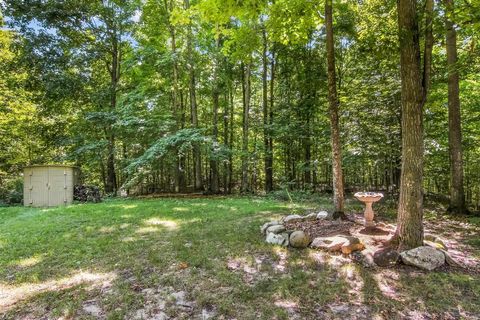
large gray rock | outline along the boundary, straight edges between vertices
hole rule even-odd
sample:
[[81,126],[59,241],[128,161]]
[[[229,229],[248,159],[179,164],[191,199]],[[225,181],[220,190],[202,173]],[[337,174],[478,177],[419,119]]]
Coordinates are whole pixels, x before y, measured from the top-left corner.
[[445,258],[445,262],[449,265],[453,267],[461,267],[461,264],[454,260],[447,251],[440,249],[440,251],[444,254]]
[[336,236],[332,237],[318,237],[314,239],[313,240],[310,246],[313,248],[326,250],[331,251],[339,251],[344,243],[346,243],[347,240],[342,237]]
[[268,233],[266,238],[266,242],[272,244],[283,246],[285,246],[285,247],[289,245],[289,237],[288,233],[282,233],[278,234],[272,233]]
[[266,231],[267,234],[270,233],[278,234],[283,232],[287,230],[286,229],[283,225],[275,225],[268,227]]
[[374,252],[370,249],[363,249],[365,250],[352,252],[351,256],[352,260],[353,260],[363,265],[363,266],[368,268],[375,267],[376,265],[373,259]]
[[316,219],[324,219],[328,218],[329,215],[327,211],[320,211],[321,212],[318,212],[316,217],[318,218]]
[[424,245],[426,245],[439,249],[444,250],[448,250],[448,248],[445,243],[445,241],[441,238],[432,234],[426,233],[424,236]]
[[352,252],[352,251],[363,250],[364,246],[363,245],[358,238],[350,236],[334,236],[330,237],[318,237],[313,240],[310,246],[313,248],[321,249],[331,251],[338,251],[342,250],[343,253],[348,254]]
[[302,231],[295,231],[290,234],[289,240],[290,246],[294,247],[295,248],[305,248],[310,244],[310,240],[309,236]]
[[289,215],[283,218],[283,220],[285,223],[290,222],[295,222],[303,220],[303,217],[299,215],[295,214],[291,215]]
[[262,225],[261,230],[262,233],[265,234],[267,229],[271,226],[278,225],[282,224],[278,221],[271,221],[269,222],[268,222]]
[[388,249],[383,249],[378,251],[374,253],[373,258],[373,260],[378,266],[383,267],[390,267],[396,265],[399,259],[399,253],[395,250],[391,248],[386,248]]
[[404,264],[415,266],[422,269],[426,270],[431,271],[445,263],[445,255],[440,251],[436,249],[429,246],[421,246],[416,248],[402,252],[400,256]]
[[317,214],[315,213],[311,213],[305,216],[304,217],[303,219],[306,220],[316,220],[317,218]]

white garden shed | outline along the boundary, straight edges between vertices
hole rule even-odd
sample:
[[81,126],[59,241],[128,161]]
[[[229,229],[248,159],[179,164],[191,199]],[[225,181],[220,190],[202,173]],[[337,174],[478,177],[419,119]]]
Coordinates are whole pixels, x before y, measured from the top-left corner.
[[48,207],[71,204],[73,201],[73,193],[75,184],[77,184],[79,179],[79,171],[78,167],[66,165],[33,165],[24,168],[24,206],[41,207]]

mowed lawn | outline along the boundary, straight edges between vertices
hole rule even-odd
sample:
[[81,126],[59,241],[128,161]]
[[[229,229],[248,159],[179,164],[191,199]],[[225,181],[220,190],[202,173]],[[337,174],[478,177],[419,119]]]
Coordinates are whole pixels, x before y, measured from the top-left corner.
[[[442,271],[426,273],[410,268],[388,269],[369,269],[350,261],[347,257],[329,255],[321,251],[286,249],[266,244],[259,230],[263,223],[289,213],[303,213],[311,209],[329,209],[328,199],[312,204],[292,204],[264,198],[219,198],[113,200],[98,204],[79,204],[64,208],[40,209],[18,207],[0,208],[0,319],[289,319],[431,319],[473,319],[480,315],[480,281],[478,275],[466,272],[452,272]],[[480,246],[472,234],[472,246]],[[348,208],[358,210],[358,206]]]

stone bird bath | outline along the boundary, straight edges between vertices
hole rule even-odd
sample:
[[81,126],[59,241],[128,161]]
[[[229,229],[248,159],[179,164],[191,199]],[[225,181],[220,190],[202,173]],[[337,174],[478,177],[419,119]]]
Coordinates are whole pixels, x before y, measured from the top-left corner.
[[375,228],[375,223],[373,220],[374,216],[374,212],[372,208],[373,203],[378,201],[383,198],[383,194],[382,193],[370,192],[358,192],[353,195],[358,199],[358,200],[365,203],[365,209],[364,214],[365,222],[365,227],[368,229]]

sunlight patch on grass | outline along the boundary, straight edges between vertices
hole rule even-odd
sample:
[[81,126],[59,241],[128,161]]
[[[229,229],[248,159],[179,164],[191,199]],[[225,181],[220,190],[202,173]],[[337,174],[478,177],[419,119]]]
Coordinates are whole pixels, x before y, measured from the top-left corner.
[[278,262],[275,263],[273,267],[275,268],[273,269],[279,272],[285,272],[287,265],[289,252],[286,248],[280,247],[275,247],[274,246],[273,251],[278,258]]
[[228,210],[231,211],[236,211],[239,209],[237,208],[232,206],[221,204],[220,204],[216,206],[217,208],[222,209]]
[[170,230],[174,230],[178,228],[178,223],[174,221],[168,220],[164,220],[156,217],[152,217],[152,218],[143,221],[143,223],[149,226],[162,226]]
[[161,230],[157,227],[151,226],[147,227],[143,227],[139,228],[134,232],[139,234],[154,233],[159,231]]
[[328,260],[328,256],[326,252],[322,251],[318,251],[310,250],[309,254],[308,254],[310,259],[311,259],[317,264],[321,265],[326,264]]
[[208,206],[208,203],[202,202],[198,203],[192,203],[188,204],[191,206]]
[[289,314],[294,314],[298,309],[299,308],[299,304],[296,302],[292,300],[276,300],[274,303],[275,306],[279,308],[283,309]]
[[331,267],[335,268],[339,268],[346,264],[350,263],[352,261],[342,255],[331,255],[327,262]]
[[274,212],[270,211],[260,211],[257,213],[262,214],[271,214]]
[[134,204],[130,204],[126,205],[122,205],[121,208],[126,209],[134,209],[138,207],[138,205]]
[[22,268],[30,267],[35,265],[42,261],[43,259],[41,256],[37,255],[38,256],[34,256],[27,258],[19,260],[15,263],[18,266]]
[[133,242],[137,240],[137,238],[129,236],[125,237],[120,240],[123,242]]
[[173,207],[172,210],[178,212],[186,212],[190,211],[190,209],[185,207]]
[[105,287],[111,284],[111,283],[116,277],[116,273],[93,273],[80,271],[73,275],[57,280],[52,280],[41,283],[31,283],[18,286],[6,285],[0,284],[0,310],[6,311],[17,303],[30,297],[44,292],[65,290],[81,284],[91,284],[91,289],[98,287]]
[[132,218],[132,215],[128,214],[124,214],[124,215],[119,216],[124,219],[128,219]]
[[112,226],[107,226],[109,227],[103,226],[105,227],[102,227],[98,230],[102,233],[110,233],[114,232],[116,228]]
[[349,285],[350,287],[349,293],[359,302],[364,302],[364,295],[363,293],[364,281],[360,274],[358,270],[358,266],[351,263],[343,265],[340,269],[339,273]]
[[388,298],[396,300],[400,300],[397,290],[398,282],[400,276],[397,271],[391,270],[382,270],[382,272],[375,274],[373,278],[374,278],[376,282],[378,287],[383,295]]

